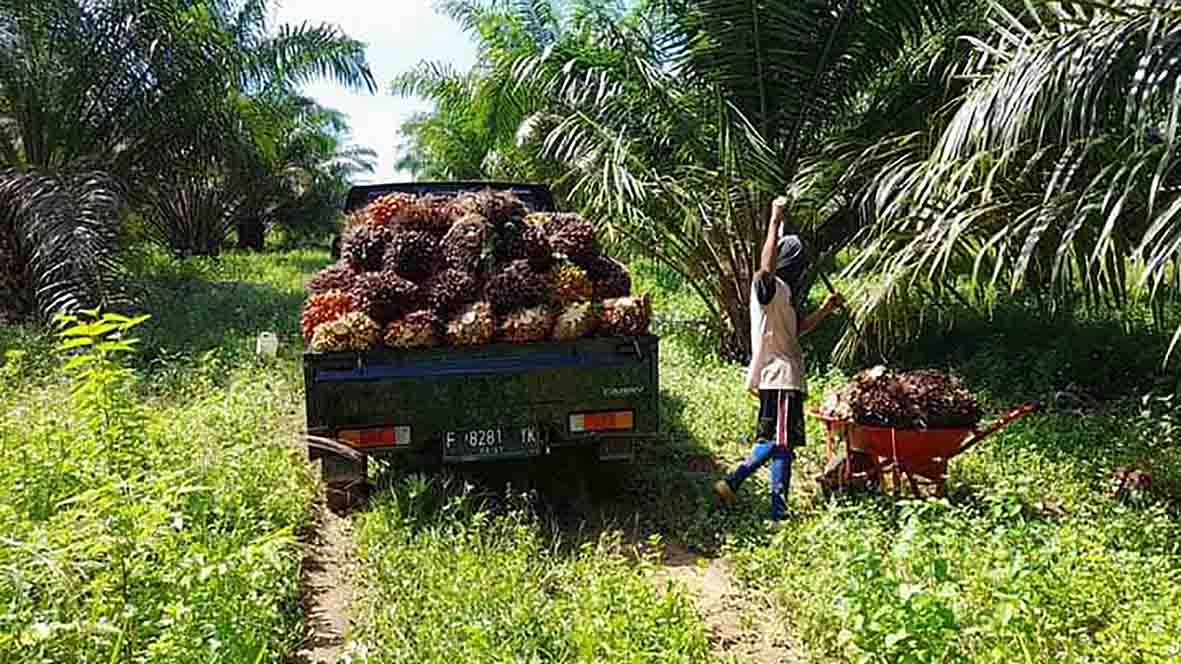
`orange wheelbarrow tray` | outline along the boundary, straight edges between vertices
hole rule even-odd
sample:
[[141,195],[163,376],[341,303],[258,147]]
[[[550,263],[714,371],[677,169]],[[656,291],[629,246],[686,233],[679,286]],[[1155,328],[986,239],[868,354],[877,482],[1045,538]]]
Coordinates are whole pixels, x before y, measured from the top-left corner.
[[[882,473],[892,469],[897,487],[902,473],[907,476],[913,492],[918,495],[918,478],[935,485],[938,493],[942,495],[946,476],[947,462],[1013,422],[1040,409],[1040,404],[1032,402],[1013,410],[985,428],[909,429],[863,425],[810,410],[809,415],[824,422],[828,433],[827,454],[829,465],[833,461],[837,439],[844,439],[845,457],[840,479],[842,484],[850,484],[857,480],[879,481]],[[869,468],[862,471],[855,471],[851,459],[858,453],[873,460]]]

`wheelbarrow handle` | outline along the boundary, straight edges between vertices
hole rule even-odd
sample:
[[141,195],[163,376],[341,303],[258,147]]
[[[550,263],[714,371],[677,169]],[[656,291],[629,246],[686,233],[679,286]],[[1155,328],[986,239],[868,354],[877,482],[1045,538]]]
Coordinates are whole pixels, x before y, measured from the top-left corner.
[[1041,409],[1041,404],[1035,400],[1011,411],[995,422],[984,429],[977,431],[956,451],[954,456],[963,453],[987,437],[1004,428],[1016,420],[1033,413]]

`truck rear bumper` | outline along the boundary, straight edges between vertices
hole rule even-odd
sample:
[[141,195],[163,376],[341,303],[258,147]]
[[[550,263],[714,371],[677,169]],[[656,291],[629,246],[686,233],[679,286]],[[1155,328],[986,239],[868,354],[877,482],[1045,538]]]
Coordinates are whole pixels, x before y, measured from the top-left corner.
[[598,459],[604,461],[629,461],[634,459],[639,446],[655,441],[659,436],[654,433],[628,432],[602,432],[582,435],[575,439],[554,440],[547,444],[535,455],[509,458],[498,457],[482,458],[478,457],[444,458],[439,444],[416,445],[401,447],[374,447],[361,450],[353,447],[344,442],[323,436],[307,435],[309,459],[330,459],[335,463],[346,463],[361,464],[369,457],[393,459],[411,457],[427,458],[439,465],[462,465],[511,460],[524,460],[577,450],[597,450]]

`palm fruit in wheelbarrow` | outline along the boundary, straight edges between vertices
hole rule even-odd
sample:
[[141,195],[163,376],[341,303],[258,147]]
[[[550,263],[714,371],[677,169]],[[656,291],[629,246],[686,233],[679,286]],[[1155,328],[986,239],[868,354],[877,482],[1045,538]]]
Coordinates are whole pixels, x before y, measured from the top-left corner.
[[486,218],[478,214],[468,214],[457,221],[443,238],[441,244],[443,262],[447,267],[476,274],[484,258],[488,224]]
[[601,314],[599,318],[599,333],[605,336],[638,336],[647,334],[651,321],[651,303],[646,296],[608,299],[603,301]]
[[311,342],[317,327],[323,324],[337,319],[357,309],[354,298],[346,292],[334,290],[324,292],[312,295],[306,302],[301,315],[301,327],[305,342]]
[[828,416],[867,425],[907,429],[942,428],[970,428],[979,422],[982,413],[977,401],[955,376],[931,369],[897,373],[881,365],[860,372],[846,385],[825,398],[821,411]]
[[918,413],[913,402],[896,373],[883,366],[879,366],[857,373],[847,388],[847,399],[855,421],[861,424],[899,428],[918,428]]
[[405,313],[416,309],[419,297],[419,290],[415,284],[390,271],[366,273],[358,276],[350,293],[360,309],[376,321],[383,323],[396,319]]
[[498,326],[499,337],[507,341],[515,343],[523,343],[543,340],[549,337],[553,327],[553,316],[545,306],[537,306],[512,312],[501,319]]
[[547,298],[547,286],[544,277],[534,272],[527,261],[522,259],[513,261],[498,273],[491,277],[485,287],[486,298],[498,314],[542,304]]
[[559,305],[563,305],[575,302],[586,302],[592,299],[594,292],[592,284],[585,271],[573,263],[566,261],[562,261],[552,268],[548,276],[551,302]]
[[386,246],[383,262],[385,269],[417,283],[425,279],[436,270],[441,255],[438,239],[426,231],[400,228],[393,232]]
[[381,270],[389,234],[387,228],[368,225],[360,225],[348,229],[343,239],[342,248],[342,256],[355,271],[366,272]]
[[487,344],[493,340],[496,331],[496,327],[491,305],[486,302],[476,302],[465,307],[448,321],[446,325],[446,337],[448,342],[457,346],[466,346]]
[[963,385],[961,380],[956,376],[933,369],[922,369],[902,373],[899,378],[917,413],[920,426],[924,428],[954,428],[973,427],[979,422],[982,416],[980,405],[974,397]]
[[553,328],[552,338],[559,341],[573,341],[588,336],[594,331],[598,321],[598,314],[593,304],[589,302],[578,302],[567,305],[558,315]]
[[440,327],[440,321],[434,312],[427,310],[418,310],[390,323],[386,328],[383,339],[386,346],[393,348],[411,348],[432,347],[438,345],[439,340],[437,331]]
[[376,346],[379,335],[379,326],[364,313],[354,311],[334,320],[322,324],[315,329],[310,348],[315,352],[366,351]]
[[307,288],[310,294],[322,293],[332,290],[349,291],[353,286],[357,273],[346,261],[342,260],[317,273],[308,281]]

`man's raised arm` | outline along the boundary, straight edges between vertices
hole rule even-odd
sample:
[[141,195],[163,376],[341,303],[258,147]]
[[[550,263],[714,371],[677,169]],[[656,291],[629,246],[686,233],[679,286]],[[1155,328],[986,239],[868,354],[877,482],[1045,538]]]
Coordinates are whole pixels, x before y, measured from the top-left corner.
[[772,203],[766,237],[762,249],[760,261],[760,273],[765,275],[774,273],[776,261],[776,249],[779,226],[783,220],[784,212],[788,204],[788,198],[784,196],[779,196]]

